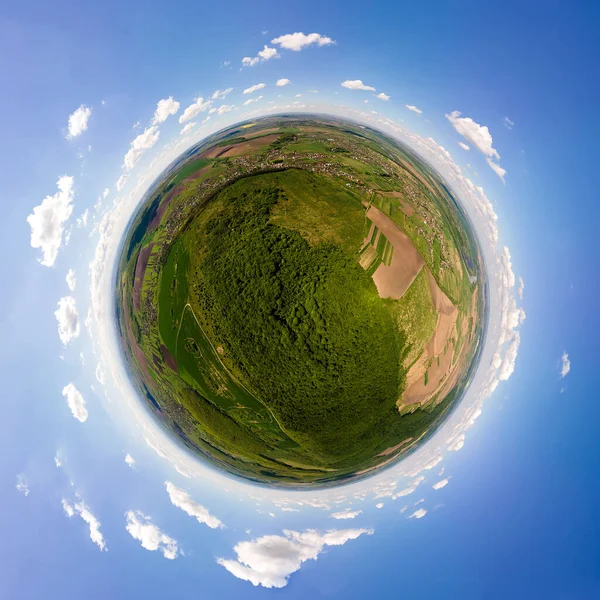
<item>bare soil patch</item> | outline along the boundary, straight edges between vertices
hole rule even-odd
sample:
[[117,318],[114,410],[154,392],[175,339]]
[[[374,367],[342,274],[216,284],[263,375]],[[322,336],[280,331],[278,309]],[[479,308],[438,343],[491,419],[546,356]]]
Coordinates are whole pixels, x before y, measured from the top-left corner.
[[392,260],[389,266],[382,263],[374,273],[373,278],[381,298],[400,299],[412,283],[425,263],[410,239],[391,219],[375,207],[371,206],[366,213],[368,218],[379,228],[381,234],[385,236],[394,249]]
[[279,138],[279,133],[251,139],[245,142],[241,142],[232,146],[226,147],[226,151],[218,155],[223,158],[227,157],[240,156],[253,153],[258,148],[269,145],[274,142]]
[[162,343],[160,347],[162,356],[164,361],[170,369],[176,373],[178,373],[178,366],[176,360],[166,347]]
[[377,192],[385,197],[390,197],[398,199],[400,206],[401,210],[409,217],[415,214],[415,210],[413,206],[405,199],[405,195],[401,192],[397,191],[383,192]]
[[[438,312],[438,319],[435,331],[424,352],[407,374],[407,386],[400,403],[399,407],[415,404],[422,405],[426,403],[437,393],[441,395],[449,390],[456,380],[460,369],[457,360],[453,369],[454,348],[450,340],[457,335],[456,324],[458,316],[458,310],[439,287],[433,276],[428,270],[428,276],[431,295],[434,306]],[[425,381],[425,373],[427,373],[427,385]],[[462,349],[467,349],[465,344]]]
[[170,191],[164,199],[161,202],[157,211],[151,222],[149,223],[148,228],[148,232],[152,232],[156,227],[158,227],[167,209],[169,204],[173,197],[185,189],[184,185],[179,185]]
[[377,455],[378,456],[387,456],[393,453],[401,447],[409,442],[414,438],[410,437],[409,437],[398,444],[385,450]]

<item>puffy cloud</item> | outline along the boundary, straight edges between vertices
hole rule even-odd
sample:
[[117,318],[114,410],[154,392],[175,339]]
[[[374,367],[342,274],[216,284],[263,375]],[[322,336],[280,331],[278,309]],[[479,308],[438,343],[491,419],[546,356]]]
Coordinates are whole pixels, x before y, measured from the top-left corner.
[[243,57],[242,61],[242,65],[247,67],[251,67],[257,65],[260,59],[257,57]]
[[168,99],[161,99],[158,103],[153,117],[152,124],[155,125],[165,122],[168,117],[177,113],[180,107],[180,103],[174,100],[171,95]]
[[235,108],[234,105],[221,105],[217,110],[217,114],[220,115],[230,112]]
[[500,160],[500,155],[493,146],[493,140],[491,135],[487,126],[480,125],[468,117],[461,117],[459,110],[445,115],[458,133],[464,137],[484,155],[489,166],[503,179],[506,171],[494,162],[494,160]]
[[95,374],[96,378],[101,385],[104,385],[106,382],[106,378],[102,364],[99,362],[96,367]]
[[428,511],[426,509],[420,508],[414,512],[408,517],[410,518],[420,519],[422,518],[426,515]]
[[390,96],[382,92],[380,93],[375,95],[375,97],[379,99],[384,101],[388,101],[390,98]]
[[504,178],[506,174],[506,170],[501,167],[496,163],[491,160],[490,158],[486,158],[486,162],[495,173],[504,181]]
[[134,468],[136,464],[136,462],[134,458],[129,454],[126,454],[124,461],[130,468]]
[[124,187],[128,179],[128,175],[126,174],[122,174],[119,178],[116,184],[117,191],[121,191]]
[[21,493],[22,493],[26,496],[28,496],[30,491],[28,485],[28,484],[25,478],[22,474],[18,474],[20,475],[17,475],[15,488]]
[[377,509],[380,509],[384,507],[384,503],[378,503],[375,505]]
[[82,105],[74,111],[68,118],[68,128],[67,139],[72,139],[80,135],[88,129],[88,122],[92,113],[92,109],[83,105]]
[[63,509],[66,515],[70,518],[75,515],[75,511],[73,507],[67,500],[63,498],[62,503]]
[[331,518],[338,519],[338,520],[353,519],[357,516],[362,513],[362,510],[357,510],[353,511],[349,510],[348,510],[338,512],[330,514]]
[[65,279],[68,287],[70,291],[74,291],[76,286],[76,278],[74,270],[70,268],[67,273]]
[[67,400],[68,405],[74,417],[81,422],[85,422],[88,417],[88,412],[85,405],[85,401],[82,395],[72,382],[63,388],[62,394]]
[[81,500],[71,505],[66,499],[62,499],[62,505],[66,515],[70,518],[77,514],[88,524],[91,540],[99,547],[101,551],[108,551],[103,535],[100,530],[101,523],[99,521],[85,504]]
[[230,560],[222,558],[217,559],[218,564],[224,567],[236,577],[250,582],[255,586],[261,585],[267,588],[280,588],[285,587],[291,574],[299,570],[302,564],[308,560],[316,560],[321,552],[328,546],[340,546],[365,534],[372,534],[374,530],[358,529],[347,529],[345,530],[332,530],[322,534],[314,530],[307,530],[301,533],[296,531],[284,530],[282,536],[274,535],[268,535],[249,541],[244,541],[235,545],[236,560]]
[[470,146],[463,142],[458,142],[458,144],[463,150],[468,151],[470,150]]
[[139,541],[144,549],[151,551],[159,550],[165,558],[172,560],[176,559],[180,552],[177,541],[172,538],[160,530],[156,525],[152,523],[151,518],[138,511],[129,511],[125,514],[127,521],[126,530],[135,539]]
[[212,100],[216,100],[219,99],[223,100],[233,89],[234,88],[230,87],[223,90],[216,89],[212,96],[211,95]]
[[326,36],[316,33],[305,34],[301,32],[297,32],[292,34],[286,34],[278,37],[271,40],[271,43],[278,45],[282,48],[294,51],[299,51],[306,47],[313,45],[323,46],[335,44],[335,41]]
[[465,434],[461,432],[461,434],[456,437],[456,438],[452,440],[448,447],[448,450],[453,451],[457,451],[461,449],[464,445],[465,438]]
[[571,367],[571,363],[569,358],[568,353],[564,352],[561,357],[561,365],[560,374],[561,378],[564,378],[570,371]]
[[439,481],[432,485],[433,490],[438,490],[444,488],[449,482],[449,478],[446,478]]
[[518,288],[517,290],[519,299],[523,301],[523,297],[524,289],[525,285],[523,279],[519,275],[518,280]]
[[518,350],[520,343],[520,335],[518,331],[515,331],[512,338],[507,347],[501,362],[498,377],[499,380],[504,381],[508,380],[514,371]]
[[459,134],[467,139],[481,152],[486,156],[491,158],[500,159],[498,152],[493,148],[493,142],[492,137],[487,126],[482,126],[478,124],[470,118],[466,117],[461,117],[460,111],[455,111],[445,116],[447,118]]
[[422,482],[426,478],[423,476],[419,476],[412,481],[407,488],[401,490],[392,495],[392,499],[396,499],[400,497],[404,497],[413,493]]
[[145,129],[143,133],[139,135],[132,141],[131,146],[124,159],[124,168],[128,171],[132,170],[139,160],[144,152],[151,148],[155,145],[159,138],[160,133],[156,125],[152,125],[151,127]]
[[179,118],[179,123],[182,124],[192,119],[202,112],[206,111],[212,104],[212,100],[208,99],[206,100],[202,97],[198,97],[192,104],[187,107],[183,113]]
[[223,527],[222,522],[216,517],[212,515],[205,507],[194,501],[188,493],[177,487],[172,483],[167,481],[165,484],[167,492],[173,505],[179,508],[189,515],[197,519],[199,523],[208,525],[210,528],[214,529]]
[[257,102],[263,98],[263,95],[261,95],[255,98],[250,98],[243,103],[244,106],[250,105],[251,104]]
[[195,127],[196,124],[197,123],[192,121],[192,122],[187,123],[182,129],[180,132],[180,135],[185,135],[188,133]]
[[88,220],[89,213],[89,209],[87,208],[86,208],[79,218],[76,219],[76,225],[78,228],[82,228],[86,227]]
[[58,331],[61,342],[65,345],[69,344],[72,340],[78,337],[80,333],[80,328],[77,310],[75,300],[72,296],[61,297],[58,303],[58,307],[54,314],[58,323]]
[[71,215],[73,210],[74,186],[74,178],[70,176],[61,176],[57,182],[58,191],[53,195],[46,196],[40,205],[34,207],[33,212],[26,218],[31,228],[31,246],[42,250],[43,257],[40,261],[42,265],[50,267],[54,265],[57,255],[62,243],[64,225]]
[[417,107],[413,105],[405,104],[405,108],[409,109],[408,110],[413,112],[419,115],[421,115],[423,111]]
[[266,83],[259,83],[243,90],[243,94],[250,94],[255,92],[266,87]]
[[251,67],[256,65],[260,62],[264,62],[269,60],[273,58],[277,58],[280,56],[277,49],[264,45],[264,48],[260,51],[259,51],[255,57],[243,57],[242,61],[242,65],[247,67]]
[[441,454],[437,454],[425,462],[416,465],[413,470],[408,473],[408,476],[413,477],[424,470],[429,470],[433,468],[439,464],[443,460],[443,456]]
[[353,90],[375,91],[375,87],[365,85],[361,80],[347,80],[341,83],[342,87]]
[[276,85],[278,87],[283,87],[289,85],[291,82],[291,80],[287,78],[281,78],[277,80]]
[[277,49],[269,47],[265,44],[263,50],[259,51],[256,55],[261,59],[266,61],[279,56]]

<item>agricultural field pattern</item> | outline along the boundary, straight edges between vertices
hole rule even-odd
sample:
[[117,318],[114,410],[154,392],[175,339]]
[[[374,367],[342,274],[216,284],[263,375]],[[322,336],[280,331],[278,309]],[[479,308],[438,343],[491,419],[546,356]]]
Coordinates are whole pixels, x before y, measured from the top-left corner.
[[289,114],[248,121],[219,132],[190,148],[164,171],[145,196],[129,224],[121,245],[115,288],[117,327],[129,373],[146,406],[175,439],[214,467],[261,484],[286,487],[331,486],[369,476],[409,455],[436,431],[460,401],[476,370],[487,322],[486,273],[472,224],[445,181],[409,148],[369,127],[327,116]]

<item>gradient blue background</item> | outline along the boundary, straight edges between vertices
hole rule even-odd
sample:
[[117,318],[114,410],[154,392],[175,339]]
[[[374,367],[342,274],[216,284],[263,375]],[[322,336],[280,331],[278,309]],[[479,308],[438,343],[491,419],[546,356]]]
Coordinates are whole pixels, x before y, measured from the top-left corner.
[[[593,2],[282,2],[224,3],[172,2],[117,3],[4,3],[0,15],[0,82],[2,210],[2,326],[3,416],[0,425],[0,495],[0,595],[4,598],[355,598],[600,598],[600,507],[599,280],[598,140],[600,136],[600,4]],[[123,456],[108,438],[105,456],[82,453],[72,459],[72,468],[81,478],[94,471],[94,502],[116,516],[101,519],[111,551],[100,554],[80,521],[66,520],[60,505],[62,475],[51,463],[62,435],[76,448],[77,440],[102,435],[109,416],[97,410],[97,427],[83,430],[62,411],[60,389],[77,368],[76,361],[62,361],[52,311],[64,287],[63,278],[36,266],[25,218],[63,172],[85,173],[89,194],[79,206],[92,205],[98,192],[117,177],[136,120],[149,120],[157,100],[170,94],[181,100],[231,86],[236,88],[289,76],[299,89],[339,87],[340,80],[360,78],[389,94],[398,105],[417,104],[431,123],[406,112],[404,124],[436,139],[446,113],[456,109],[489,126],[508,172],[504,186],[477,156],[479,176],[499,215],[503,240],[511,249],[515,271],[524,277],[526,319],[515,375],[497,390],[461,451],[447,461],[453,480],[438,496],[444,506],[418,521],[401,519],[397,507],[368,515],[364,524],[376,531],[304,564],[283,590],[266,590],[236,579],[214,561],[215,556],[231,556],[233,544],[243,537],[241,528],[217,534],[172,511],[163,518],[164,527],[177,539],[195,538],[196,550],[175,562],[141,549],[124,530],[120,498],[151,502],[159,511],[169,500],[149,497],[143,474],[108,467]],[[336,39],[336,47],[311,49],[238,72],[240,57],[255,54],[271,37],[295,31],[318,32]],[[83,102],[100,112],[100,99],[106,99],[104,126],[88,130],[93,149],[83,167],[63,134],[67,115]],[[41,491],[26,498],[14,490],[16,472],[34,469]],[[559,378],[559,356],[568,350],[573,370],[563,381]],[[223,507],[219,516],[234,518],[236,507]],[[512,131],[501,126],[504,115],[516,123]],[[218,67],[225,60],[232,61],[232,69]],[[451,153],[466,162],[455,145]]]

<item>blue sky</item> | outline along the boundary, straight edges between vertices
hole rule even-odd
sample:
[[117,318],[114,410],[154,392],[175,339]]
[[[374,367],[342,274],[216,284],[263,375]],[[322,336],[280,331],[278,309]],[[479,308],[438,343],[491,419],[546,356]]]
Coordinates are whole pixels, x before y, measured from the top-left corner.
[[[4,7],[0,21],[0,72],[5,92],[0,97],[3,218],[0,245],[4,255],[2,299],[4,410],[1,422],[0,593],[5,598],[249,597],[438,598],[598,598],[600,594],[598,399],[598,253],[595,241],[599,224],[597,158],[600,45],[597,34],[600,10],[596,3],[428,3],[266,2],[201,5],[192,2],[154,3],[41,4]],[[475,222],[488,261],[493,297],[490,335],[475,383],[451,422],[416,457],[375,479],[325,494],[274,494],[228,479],[193,462],[152,425],[130,391],[114,349],[108,313],[106,280],[120,232],[141,195],[161,169],[194,141],[255,111],[257,115],[291,108],[335,113],[366,122],[411,143],[454,187]],[[57,180],[64,175],[74,178],[51,203],[54,227],[26,220],[46,197],[57,195]],[[69,133],[69,117],[80,105],[92,110],[84,126]],[[58,337],[56,312],[60,298],[73,298],[74,309],[60,312],[66,344]],[[242,57],[254,58],[267,45],[280,55],[242,69]],[[302,38],[271,41],[294,32],[319,33],[317,41],[295,50]],[[212,102],[195,117],[180,123],[185,110],[199,97]],[[158,101],[172,97],[172,114],[153,126]],[[358,80],[375,91],[345,88],[340,83]],[[43,248],[32,248],[32,229],[44,235]],[[77,283],[71,291],[64,278],[72,268]],[[234,88],[224,98],[211,100],[214,91]],[[506,170],[503,181],[485,159]],[[124,158],[143,132],[139,151]],[[242,91],[261,82],[266,87],[251,94]],[[179,133],[190,121],[196,124],[189,135]],[[116,181],[126,172],[129,178],[120,191]],[[274,83],[283,77],[292,82],[281,88]],[[566,354],[571,370],[561,376]],[[39,263],[46,248],[50,266]],[[220,115],[210,109],[233,106]]]

